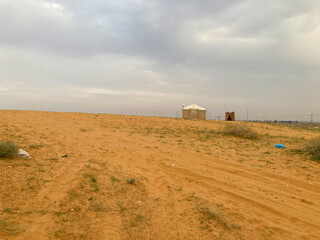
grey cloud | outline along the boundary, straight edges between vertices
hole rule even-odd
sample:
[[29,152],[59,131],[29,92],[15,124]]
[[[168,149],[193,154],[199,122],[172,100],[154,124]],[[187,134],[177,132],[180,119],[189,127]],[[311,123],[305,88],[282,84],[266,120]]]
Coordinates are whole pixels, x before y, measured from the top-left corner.
[[[259,104],[272,114],[284,110],[290,112],[298,111],[293,105],[295,96],[299,100],[300,112],[316,110],[315,100],[320,100],[314,89],[320,86],[317,81],[319,56],[319,1],[286,0],[272,1],[253,0],[203,1],[97,1],[61,1],[16,0],[18,1],[1,1],[0,6],[0,63],[3,67],[0,73],[0,89],[7,89],[6,96],[18,96],[22,103],[16,107],[22,107],[24,98],[38,109],[41,104],[34,104],[40,99],[47,99],[52,109],[63,110],[63,105],[53,99],[58,96],[69,104],[68,110],[77,109],[82,111],[109,110],[118,108],[122,111],[131,111],[128,106],[151,113],[152,109],[170,105],[170,111],[175,111],[182,103],[195,102],[221,112],[228,108],[234,108],[242,111],[244,105],[255,106],[257,113]],[[2,102],[1,108],[6,108],[8,103]],[[277,108],[272,107],[278,102],[283,103]],[[27,89],[29,93],[24,95],[22,89]]]

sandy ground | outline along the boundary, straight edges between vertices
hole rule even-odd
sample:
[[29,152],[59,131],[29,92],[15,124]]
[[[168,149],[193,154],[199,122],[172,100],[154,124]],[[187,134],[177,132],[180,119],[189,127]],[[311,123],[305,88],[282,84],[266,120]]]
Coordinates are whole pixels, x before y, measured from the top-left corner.
[[[241,123],[251,125],[262,137],[257,140],[248,140],[222,134],[221,130],[226,123],[213,121],[197,121],[176,119],[94,114],[40,112],[30,111],[0,111],[0,126],[1,140],[13,140],[32,155],[32,159],[0,159],[0,239],[108,239],[171,240],[184,239],[320,239],[320,164],[309,157],[293,150],[304,148],[309,139],[320,135],[320,131],[256,123]],[[285,150],[273,148],[277,142],[288,146]],[[13,227],[17,234],[5,233]]]

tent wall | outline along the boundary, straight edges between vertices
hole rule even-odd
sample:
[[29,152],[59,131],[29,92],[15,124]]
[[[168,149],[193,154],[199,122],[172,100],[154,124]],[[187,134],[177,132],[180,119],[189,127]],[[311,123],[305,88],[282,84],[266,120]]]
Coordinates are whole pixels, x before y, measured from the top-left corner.
[[183,119],[193,119],[206,120],[206,110],[190,109],[183,109],[182,111]]

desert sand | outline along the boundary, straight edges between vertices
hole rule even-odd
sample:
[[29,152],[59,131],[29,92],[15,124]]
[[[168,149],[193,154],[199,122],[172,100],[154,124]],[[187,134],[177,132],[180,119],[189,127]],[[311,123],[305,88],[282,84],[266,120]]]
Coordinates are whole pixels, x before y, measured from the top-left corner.
[[[0,239],[103,239],[109,240],[118,239],[156,240],[209,239],[320,239],[320,164],[305,154],[294,150],[304,148],[309,139],[320,135],[320,130],[273,125],[264,123],[244,123],[234,122],[228,124],[247,124],[262,136],[257,140],[244,139],[222,134],[221,129],[228,123],[221,121],[203,121],[163,118],[116,115],[25,111],[4,111],[0,112],[0,124],[1,140],[12,140],[31,155],[33,159],[0,159],[0,229],[14,228],[16,235],[0,231]],[[273,146],[278,143],[284,144],[288,149],[278,149]]]

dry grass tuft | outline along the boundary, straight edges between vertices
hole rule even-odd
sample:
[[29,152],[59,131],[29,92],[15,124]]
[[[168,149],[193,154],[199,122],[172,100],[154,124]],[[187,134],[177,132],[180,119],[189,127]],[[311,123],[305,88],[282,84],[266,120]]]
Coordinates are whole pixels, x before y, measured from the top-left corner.
[[258,139],[260,135],[251,128],[246,125],[240,124],[229,124],[225,126],[223,130],[223,133],[237,137],[239,137],[249,139]]
[[227,229],[231,229],[231,226],[225,217],[222,213],[218,211],[213,209],[209,206],[204,206],[199,209],[199,211],[205,215],[206,215],[207,219],[212,219],[216,221]]
[[19,149],[18,146],[15,145],[14,142],[8,141],[0,141],[0,158],[11,158],[16,154],[17,154]]
[[313,160],[315,160],[320,161],[320,137],[315,137],[317,138],[312,139],[309,144],[309,145],[306,150],[308,152],[312,155]]

